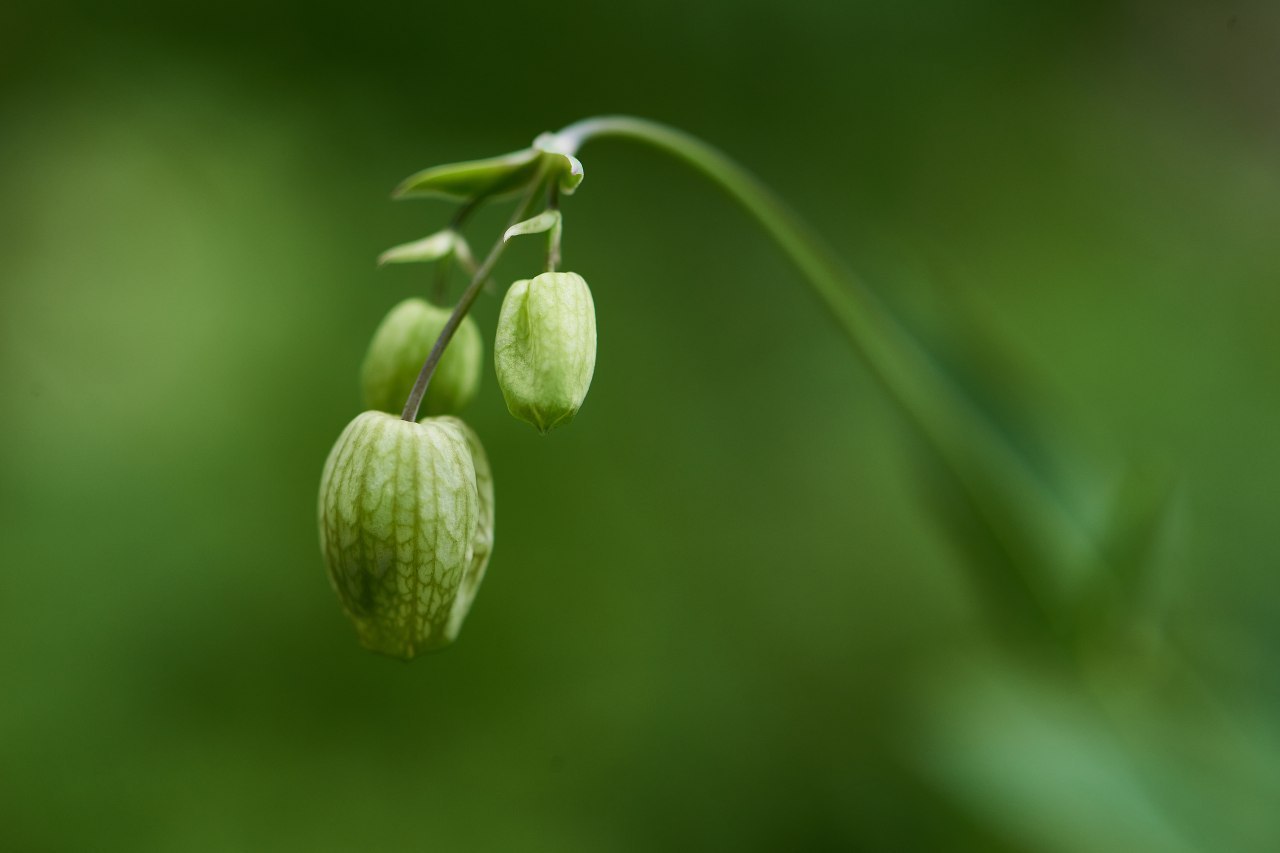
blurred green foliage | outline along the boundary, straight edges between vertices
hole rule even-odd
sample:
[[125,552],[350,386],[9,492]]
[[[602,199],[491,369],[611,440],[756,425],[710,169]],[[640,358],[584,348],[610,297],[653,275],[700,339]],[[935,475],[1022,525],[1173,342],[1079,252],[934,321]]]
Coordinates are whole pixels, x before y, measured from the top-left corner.
[[[1274,535],[1280,437],[1280,120],[1271,83],[1280,69],[1280,10],[1268,2],[733,2],[557,5],[52,2],[0,9],[0,705],[0,848],[7,850],[894,850],[1276,850],[1280,547]],[[421,268],[373,269],[378,251],[438,229],[452,212],[446,202],[388,202],[396,181],[424,166],[518,149],[540,132],[595,112],[634,112],[687,128],[739,157],[802,212],[962,371],[978,370],[994,408],[1035,412],[1048,440],[1080,451],[1058,471],[1099,530],[1121,518],[1113,548],[1146,567],[1142,617],[1062,655],[1028,648],[1015,627],[1023,605],[985,594],[969,525],[939,523],[950,492],[798,277],[738,211],[676,164],[617,144],[584,151],[588,179],[566,206],[566,264],[593,283],[601,342],[593,390],[573,426],[544,439],[508,416],[490,372],[466,416],[489,448],[498,488],[496,556],[456,647],[406,666],[361,651],[323,576],[314,521],[320,464],[359,403],[357,373],[369,336],[390,306],[431,286]],[[537,240],[502,260],[502,282],[537,271]],[[493,210],[471,228],[478,247],[503,221]],[[490,336],[500,300],[482,298],[476,317]],[[1152,528],[1135,509],[1168,500],[1171,511]],[[1105,595],[1082,618],[1108,619]]]

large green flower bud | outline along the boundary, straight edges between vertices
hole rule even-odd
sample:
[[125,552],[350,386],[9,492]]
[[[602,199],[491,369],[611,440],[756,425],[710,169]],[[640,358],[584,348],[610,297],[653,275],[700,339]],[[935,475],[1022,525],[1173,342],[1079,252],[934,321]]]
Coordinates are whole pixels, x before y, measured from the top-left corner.
[[494,357],[498,381],[511,414],[531,424],[544,433],[573,419],[588,391],[594,370],[596,353],[596,327],[593,301],[588,286],[581,276],[570,272],[549,272],[512,284],[504,299],[497,328]]
[[[455,638],[484,566],[475,564],[478,541],[488,550],[492,543],[492,489],[487,462],[481,455],[485,486],[479,486],[471,431],[454,418],[425,419],[415,424],[386,413],[370,411],[356,417],[343,432],[327,459],[320,486],[319,515],[321,546],[332,584],[364,647],[407,660],[419,652],[445,646]],[[485,517],[479,492],[487,490],[488,513],[484,535],[479,530]],[[459,613],[459,596],[465,590],[466,600]]]
[[[398,304],[387,315],[374,333],[362,369],[363,402],[366,408],[397,414],[401,412],[422,367],[450,315],[450,310],[434,306],[422,299],[410,298]],[[471,318],[467,316],[459,327],[437,366],[420,411],[428,415],[458,412],[476,395],[479,383],[483,358],[483,346],[479,329]]]

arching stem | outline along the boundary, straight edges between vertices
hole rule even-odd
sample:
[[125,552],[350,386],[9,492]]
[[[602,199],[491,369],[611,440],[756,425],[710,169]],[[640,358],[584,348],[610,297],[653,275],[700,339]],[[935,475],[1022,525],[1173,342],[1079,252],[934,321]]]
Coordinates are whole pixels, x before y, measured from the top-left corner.
[[[715,148],[690,135],[655,122],[624,116],[590,118],[566,127],[556,135],[557,148],[572,155],[586,142],[607,138],[627,139],[645,144],[681,160],[724,190],[758,222],[794,263],[876,377],[940,457],[962,489],[972,508],[1020,572],[1012,581],[1026,592],[1052,634],[1066,629],[1067,608],[1100,560],[1094,541],[1043,482],[1039,480],[977,406],[944,373],[866,285],[846,269],[841,261],[788,206],[742,167]],[[1036,566],[1050,568],[1048,573],[1031,569]]]

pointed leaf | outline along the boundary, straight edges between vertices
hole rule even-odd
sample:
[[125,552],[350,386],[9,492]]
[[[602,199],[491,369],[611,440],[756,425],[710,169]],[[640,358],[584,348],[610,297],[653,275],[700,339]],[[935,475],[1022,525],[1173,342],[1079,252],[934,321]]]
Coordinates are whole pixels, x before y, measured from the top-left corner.
[[504,195],[517,191],[533,177],[537,170],[542,152],[532,147],[497,157],[438,166],[414,174],[401,183],[393,193],[393,198],[441,197],[463,201]]
[[378,259],[379,266],[391,263],[428,262],[440,260],[456,252],[461,238],[454,230],[446,229],[419,240],[396,246],[383,252]]
[[562,216],[558,210],[546,210],[531,218],[518,223],[507,229],[503,236],[504,242],[508,242],[512,237],[557,230],[560,226]]

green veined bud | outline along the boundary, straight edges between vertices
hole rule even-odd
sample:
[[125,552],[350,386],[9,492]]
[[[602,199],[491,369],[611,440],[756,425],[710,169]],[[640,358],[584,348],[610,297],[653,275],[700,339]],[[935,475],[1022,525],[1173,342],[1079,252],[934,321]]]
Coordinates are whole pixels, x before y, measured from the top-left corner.
[[511,414],[531,424],[544,433],[573,419],[584,399],[593,376],[596,354],[596,327],[593,301],[588,286],[581,276],[570,272],[549,272],[512,284],[504,299],[497,328],[494,357],[498,381]]
[[[450,310],[434,306],[422,299],[410,298],[396,305],[383,320],[375,332],[366,355],[361,374],[363,401],[365,408],[392,413],[401,412],[422,366],[450,316]],[[478,389],[483,360],[483,345],[479,329],[471,318],[467,316],[462,322],[438,364],[429,386],[421,411],[429,416],[460,411],[475,395]]]
[[328,457],[322,476],[318,507],[321,547],[332,584],[363,645],[370,650],[410,660],[418,652],[442,647],[453,640],[462,621],[453,614],[465,578],[472,573],[481,510],[476,468],[469,437],[455,418],[426,419],[416,424],[386,413],[370,411],[357,416],[342,433]]

